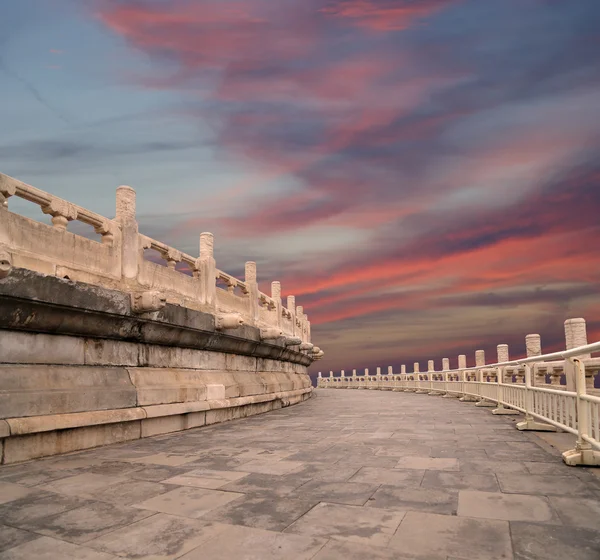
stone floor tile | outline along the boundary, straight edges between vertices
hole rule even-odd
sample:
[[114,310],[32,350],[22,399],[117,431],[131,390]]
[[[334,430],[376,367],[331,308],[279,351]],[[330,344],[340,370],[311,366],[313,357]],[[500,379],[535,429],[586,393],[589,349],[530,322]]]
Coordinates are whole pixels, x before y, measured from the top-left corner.
[[124,505],[128,505],[140,502],[161,494],[173,489],[173,487],[166,484],[135,480],[130,480],[105,487],[90,493],[90,497],[94,500]]
[[477,490],[491,492],[495,492],[499,490],[498,483],[494,474],[470,474],[459,472],[427,471],[424,476],[421,486],[425,488],[467,489]]
[[70,476],[81,474],[82,469],[60,470],[36,470],[28,468],[21,470],[13,470],[10,468],[0,467],[0,480],[3,482],[11,482],[27,487],[32,487]]
[[350,482],[361,482],[375,484],[383,484],[395,486],[410,487],[419,487],[426,471],[410,469],[389,469],[370,467],[362,467],[350,480]]
[[220,490],[231,492],[238,492],[250,494],[262,494],[266,493],[272,495],[274,494],[280,497],[286,496],[304,484],[312,480],[301,472],[285,475],[277,476],[276,480],[272,475],[257,473],[252,473],[239,480],[221,487]]
[[4,551],[35,539],[39,538],[39,535],[26,531],[12,527],[3,525],[0,525],[0,554]]
[[407,557],[399,555],[397,551],[386,548],[373,546],[369,546],[352,542],[347,542],[334,540],[330,540],[317,554],[313,560],[402,560]]
[[379,484],[355,482],[329,482],[317,480],[313,480],[305,484],[296,490],[293,494],[293,496],[311,499],[316,499],[340,504],[357,505],[361,505],[365,504],[378,488]]
[[497,476],[502,492],[511,493],[546,495],[558,495],[569,496],[576,495],[584,497],[590,495],[591,491],[589,487],[576,477],[572,476],[530,475],[525,476],[514,474],[499,473]]
[[596,530],[600,530],[600,499],[589,499],[565,497],[551,496],[549,499],[550,503],[558,514],[558,515],[565,525],[591,529]]
[[562,524],[553,510],[547,498],[537,496],[518,494],[505,494],[494,492],[464,491],[459,491],[458,516],[511,521],[525,521],[541,523]]
[[49,492],[42,492],[44,493],[30,495],[20,499],[4,504],[0,506],[0,519],[4,522],[15,527],[28,526],[38,520],[80,507],[90,504],[90,501],[82,498],[71,496],[66,496]]
[[169,560],[177,558],[194,549],[220,533],[227,526],[161,513],[152,516],[112,532],[86,543],[88,547],[123,557],[138,560]]
[[137,464],[123,461],[115,461],[109,460],[100,462],[97,464],[93,465],[86,469],[87,472],[95,474],[100,474],[109,476],[128,477],[143,467]]
[[448,471],[459,471],[459,463],[457,459],[453,458],[436,458],[412,456],[407,456],[405,457],[401,457],[397,463],[396,468],[403,469],[431,470]]
[[290,473],[298,470],[305,464],[298,461],[279,460],[261,459],[257,459],[241,464],[237,469],[243,471],[275,475],[281,475]]
[[379,448],[376,452],[376,456],[380,456],[394,458],[400,458],[409,456],[422,457],[429,457],[431,452],[431,447],[422,445],[416,446],[404,445],[400,445],[396,447],[390,447],[388,446]]
[[456,514],[458,503],[458,491],[438,489],[398,487],[383,485],[373,495],[365,505],[369,507],[373,507],[381,509],[386,509],[406,511],[418,511],[454,515]]
[[386,547],[404,516],[404,512],[398,511],[393,512],[374,508],[366,508],[321,502],[298,520],[288,527],[284,532],[324,538],[342,539],[369,545]]
[[360,470],[361,466],[352,465],[336,464],[334,468],[329,465],[321,463],[305,463],[301,469],[294,473],[299,477],[306,477],[307,481],[309,479],[333,482],[343,482],[347,481],[352,477]]
[[136,463],[171,466],[180,466],[191,462],[198,459],[198,457],[194,455],[191,456],[187,455],[179,455],[162,452],[156,454],[132,458],[128,460]]
[[249,495],[213,510],[205,515],[202,519],[234,525],[240,525],[274,531],[281,531],[307,512],[319,502],[319,498],[290,498],[282,499],[275,495],[262,494],[264,495]]
[[513,473],[526,474],[529,472],[524,463],[516,462],[496,461],[486,460],[459,459],[459,471],[470,474],[484,474],[507,473]]
[[129,474],[130,479],[143,480],[151,482],[162,482],[167,479],[184,474],[192,470],[191,463],[185,465],[180,467],[174,467],[163,465],[145,465]]
[[250,473],[237,471],[218,471],[207,469],[196,469],[180,475],[164,480],[164,484],[171,484],[183,486],[189,486],[213,489],[217,489],[246,476]]
[[211,559],[228,560],[310,560],[323,547],[326,541],[308,536],[293,535],[240,526],[228,526],[216,536],[194,550],[182,556],[180,560],[207,560]]
[[4,553],[0,554],[0,560],[119,560],[115,556],[71,543],[47,537],[41,537],[34,540],[30,541],[10,549]]
[[22,528],[77,544],[81,544],[98,537],[105,533],[112,531],[140,520],[153,514],[153,512],[100,502],[92,502],[86,505],[44,518],[38,518],[21,524]]
[[45,490],[62,494],[87,498],[91,498],[95,492],[100,491],[111,485],[127,481],[125,477],[110,476],[99,474],[86,473],[60,479],[44,484],[39,487]]
[[512,560],[512,549],[508,522],[504,521],[476,519],[417,512],[408,512],[388,545],[408,558],[423,560],[446,560],[448,555],[467,560]]
[[133,506],[142,510],[150,510],[156,512],[161,512],[193,518],[200,518],[208,512],[222,506],[243,496],[243,494],[238,493],[190,487],[180,487],[142,502]]
[[578,560],[598,560],[600,556],[600,531],[595,531],[574,527],[560,527],[519,522],[510,522],[514,551],[514,560],[547,560],[551,559]]
[[27,496],[36,493],[36,491],[20,485],[13,483],[0,481],[0,504],[2,504],[16,500]]

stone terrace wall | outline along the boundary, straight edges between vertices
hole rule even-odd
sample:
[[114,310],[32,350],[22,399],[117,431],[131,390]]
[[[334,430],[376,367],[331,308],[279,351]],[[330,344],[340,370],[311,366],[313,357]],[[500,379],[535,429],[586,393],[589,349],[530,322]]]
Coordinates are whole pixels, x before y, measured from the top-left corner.
[[[215,268],[212,234],[201,234],[200,257],[194,258],[138,233],[135,217],[135,193],[128,187],[118,188],[116,217],[113,221],[0,174],[0,463],[10,463],[196,427],[273,410],[309,399],[313,390],[306,368],[324,353],[310,342],[310,322],[293,296],[288,296],[287,307],[282,306],[280,284],[273,281],[271,297],[258,290],[255,263],[246,263],[246,279],[239,280]],[[20,196],[35,203],[52,216],[52,226],[20,216],[7,210],[10,196]],[[95,241],[67,231],[67,224],[75,219],[92,225],[102,239]],[[147,249],[153,249],[165,259],[165,266],[146,259]]]

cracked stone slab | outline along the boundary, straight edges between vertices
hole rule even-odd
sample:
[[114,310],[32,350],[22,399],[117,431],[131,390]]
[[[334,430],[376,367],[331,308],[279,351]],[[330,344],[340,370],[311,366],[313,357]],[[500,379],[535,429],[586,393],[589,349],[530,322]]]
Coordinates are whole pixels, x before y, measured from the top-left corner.
[[274,531],[282,531],[291,524],[311,509],[319,502],[318,498],[312,498],[306,497],[279,499],[277,495],[265,495],[249,495],[209,512],[203,519],[234,525],[240,525]]
[[421,484],[425,471],[409,469],[390,469],[371,467],[362,467],[350,480],[350,482],[358,482],[383,484],[392,486],[413,487],[417,487]]
[[364,505],[373,494],[379,486],[378,484],[355,482],[329,482],[317,480],[313,480],[305,484],[295,491],[296,496],[309,498],[341,504],[356,505]]
[[550,496],[549,501],[554,508],[565,525],[591,529],[596,530],[600,530],[600,499],[590,499]]
[[137,457],[129,459],[122,459],[138,463],[171,466],[180,466],[198,459],[198,457],[196,456],[177,455],[163,452],[152,455]]
[[454,490],[419,488],[411,488],[382,485],[367,502],[366,506],[382,509],[388,509],[406,511],[418,511],[451,515],[455,515],[458,507],[458,491]]
[[113,504],[98,502],[92,502],[83,506],[44,518],[40,518],[27,522],[22,523],[21,527],[43,535],[54,537],[72,543],[81,544],[107,533],[140,520],[153,514],[153,512],[135,509]]
[[600,531],[571,527],[561,527],[519,522],[510,523],[514,547],[514,560],[546,560],[550,559],[597,560],[600,556]]
[[298,520],[288,527],[284,532],[312,536],[320,538],[327,538],[347,540],[364,544],[386,547],[404,516],[404,512],[397,511],[393,512],[371,508],[365,508],[321,502]]
[[499,473],[497,476],[502,492],[509,493],[547,495],[578,496],[589,497],[593,491],[590,486],[584,483],[576,477],[570,476],[534,475],[521,476],[513,474]]
[[39,535],[13,527],[2,525],[0,525],[0,554],[5,551],[35,539],[39,538]]
[[297,461],[258,459],[241,464],[238,470],[243,471],[275,475],[279,475],[288,474],[298,470],[305,464],[301,462]]
[[224,505],[239,498],[243,497],[243,494],[230,492],[191,487],[180,487],[142,502],[134,505],[135,508],[157,512],[161,512],[193,518],[200,518],[208,512]]
[[0,481],[0,504],[2,504],[16,500],[27,496],[36,493],[36,491],[26,487],[16,484],[9,482],[4,482]]
[[132,558],[139,560],[171,560],[180,557],[218,535],[227,526],[161,513],[152,516],[112,532],[86,543],[88,547],[113,554],[119,557]]
[[165,480],[165,484],[170,484],[182,486],[190,486],[211,489],[217,489],[242,478],[248,475],[248,472],[232,471],[222,471],[206,469],[196,469],[174,477]]
[[496,478],[493,474],[480,475],[457,472],[429,471],[425,473],[421,486],[427,488],[466,489],[470,489],[491,492],[499,491],[498,484]]
[[41,537],[34,540],[30,541],[10,549],[2,555],[2,560],[99,560],[118,560],[118,557],[112,555],[60,540],[58,540],[48,537]]
[[508,522],[504,521],[476,519],[417,512],[408,512],[389,544],[389,546],[408,558],[428,560],[445,560],[449,556],[473,560],[512,559],[512,548]]
[[42,520],[54,515],[92,503],[87,500],[82,498],[71,496],[65,496],[48,492],[44,492],[40,494],[34,494],[5,504],[0,507],[0,517],[4,522],[16,527],[35,527],[36,520]]
[[265,560],[311,560],[324,545],[326,541],[318,538],[268,531],[254,528],[238,526],[228,526],[223,531],[206,543],[181,557],[181,560],[203,560],[215,558],[221,560],[252,560],[256,559]]
[[436,458],[412,456],[406,456],[400,458],[396,465],[396,468],[403,469],[431,470],[452,471],[459,471],[459,461],[455,458]]
[[62,494],[87,498],[92,498],[95,492],[101,491],[111,485],[127,481],[126,477],[109,476],[101,474],[85,473],[70,477],[62,478],[40,486],[40,488],[53,492]]
[[382,547],[368,546],[352,542],[346,542],[334,540],[330,540],[319,552],[314,558],[314,560],[386,560],[403,560],[398,555],[397,551]]
[[547,498],[538,496],[515,494],[506,494],[495,492],[459,491],[458,516],[513,521],[525,521],[541,523],[562,524],[554,512]]

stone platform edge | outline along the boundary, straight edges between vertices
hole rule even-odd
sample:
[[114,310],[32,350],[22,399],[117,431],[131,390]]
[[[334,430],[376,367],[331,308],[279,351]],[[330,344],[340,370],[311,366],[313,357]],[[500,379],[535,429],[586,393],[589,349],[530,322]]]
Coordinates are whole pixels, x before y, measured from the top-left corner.
[[283,340],[261,340],[260,329],[246,325],[224,332],[217,329],[213,315],[171,304],[158,311],[139,314],[132,311],[130,294],[21,269],[14,269],[9,276],[0,280],[0,463],[7,464],[202,426],[261,413],[301,402],[311,396],[312,386],[306,369],[313,359],[298,347],[286,346]]

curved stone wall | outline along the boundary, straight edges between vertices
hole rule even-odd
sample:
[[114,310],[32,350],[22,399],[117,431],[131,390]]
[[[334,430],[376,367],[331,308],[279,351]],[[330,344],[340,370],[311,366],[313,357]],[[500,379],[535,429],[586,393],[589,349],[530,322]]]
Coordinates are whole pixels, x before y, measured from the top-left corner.
[[196,427],[264,412],[303,401],[311,396],[312,389],[307,370],[313,359],[301,346],[286,346],[285,339],[262,340],[260,328],[243,325],[233,329],[218,330],[215,315],[170,304],[155,312],[134,313],[130,293],[50,276],[24,269],[13,268],[10,274],[0,280],[0,448],[1,463],[9,463]]

